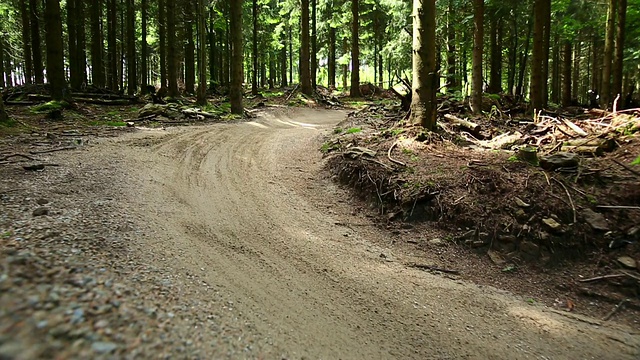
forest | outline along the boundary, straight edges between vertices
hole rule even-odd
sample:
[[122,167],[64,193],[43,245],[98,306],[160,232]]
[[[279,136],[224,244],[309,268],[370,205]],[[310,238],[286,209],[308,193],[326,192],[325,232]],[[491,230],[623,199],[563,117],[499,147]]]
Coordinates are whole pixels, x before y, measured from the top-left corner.
[[[589,105],[610,108],[617,99],[620,107],[631,104],[637,87],[640,62],[640,7],[636,0],[587,1],[583,0],[486,0],[403,1],[399,0],[255,0],[251,1],[163,0],[66,0],[2,0],[0,4],[0,88],[47,83],[53,99],[70,98],[89,87],[134,95],[147,93],[153,87],[162,96],[175,97],[195,93],[202,104],[208,94],[229,95],[235,113],[241,113],[241,99],[245,86],[254,95],[263,90],[299,84],[301,92],[310,96],[318,85],[347,92],[353,97],[360,97],[360,84],[371,83],[381,88],[394,88],[403,81],[416,83],[421,103],[432,103],[436,92],[445,93],[461,99],[469,98],[473,111],[479,113],[483,94],[505,94],[530,102],[531,109],[542,109],[550,106]],[[435,119],[418,121],[431,128]]]

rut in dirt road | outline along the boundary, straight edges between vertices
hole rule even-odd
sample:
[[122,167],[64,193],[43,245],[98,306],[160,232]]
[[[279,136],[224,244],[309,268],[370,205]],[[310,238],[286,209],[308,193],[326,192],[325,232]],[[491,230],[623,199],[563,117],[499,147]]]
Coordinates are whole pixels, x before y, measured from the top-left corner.
[[[637,332],[611,325],[595,326],[595,320],[566,316],[540,306],[534,306],[501,291],[432,275],[405,267],[391,255],[381,258],[381,253],[391,254],[391,249],[381,248],[385,234],[367,227],[355,230],[334,225],[348,214],[348,205],[337,205],[337,213],[327,214],[325,204],[339,204],[338,189],[328,180],[319,180],[322,162],[318,149],[321,143],[320,136],[343,118],[345,113],[315,110],[265,112],[255,121],[238,124],[142,132],[117,144],[127,166],[135,169],[135,204],[153,231],[143,245],[158,256],[158,262],[198,275],[228,298],[234,313],[247,327],[239,342],[251,344],[246,353],[236,353],[219,346],[209,355],[215,357],[268,357],[342,359],[630,359],[639,357],[640,339]],[[219,334],[205,333],[204,338],[213,341]]]

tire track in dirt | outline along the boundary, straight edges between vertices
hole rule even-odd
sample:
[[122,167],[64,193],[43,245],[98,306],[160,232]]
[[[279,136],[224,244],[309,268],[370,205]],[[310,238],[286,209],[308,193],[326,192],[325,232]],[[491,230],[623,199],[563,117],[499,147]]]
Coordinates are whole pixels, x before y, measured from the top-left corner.
[[[197,273],[233,300],[233,306],[252,327],[247,337],[265,340],[271,358],[277,354],[292,358],[307,358],[525,359],[637,359],[640,340],[638,333],[622,327],[610,326],[597,327],[525,302],[501,291],[436,276],[405,268],[400,261],[389,262],[379,257],[380,249],[369,238],[386,236],[375,231],[359,231],[346,238],[342,228],[336,226],[337,216],[324,213],[316,203],[299,191],[318,172],[317,137],[344,117],[344,113],[314,110],[283,111],[264,113],[258,120],[246,123],[139,133],[123,141],[120,150],[126,159],[126,164],[138,177],[134,201],[151,227],[160,228],[146,244],[156,253],[173,254],[171,261],[175,268]],[[325,190],[308,188],[327,202],[335,202]],[[152,145],[141,149],[134,144],[150,137]]]

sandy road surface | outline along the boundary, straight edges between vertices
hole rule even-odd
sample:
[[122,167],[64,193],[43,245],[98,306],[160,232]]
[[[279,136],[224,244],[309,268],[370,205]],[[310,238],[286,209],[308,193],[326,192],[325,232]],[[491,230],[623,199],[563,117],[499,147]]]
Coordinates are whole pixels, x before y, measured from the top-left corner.
[[[318,137],[343,118],[345,113],[314,110],[281,111],[265,113],[254,122],[166,130],[145,130],[108,145],[124,159],[123,165],[133,170],[131,202],[151,230],[141,245],[152,253],[158,263],[193,274],[227,300],[218,306],[214,318],[225,319],[231,311],[241,334],[236,340],[247,347],[244,353],[225,351],[224,344],[214,343],[219,334],[203,330],[202,341],[211,344],[212,357],[348,359],[637,359],[640,355],[640,337],[637,331],[613,325],[596,325],[597,321],[565,316],[497,290],[437,276],[408,268],[389,249],[378,247],[385,235],[365,226],[349,228],[334,224],[344,220],[349,206],[340,203],[334,186],[327,180],[316,180],[321,167]],[[336,211],[326,211],[326,204],[337,204]],[[366,223],[367,219],[350,218],[346,221]],[[206,291],[201,291],[204,302],[208,296]]]

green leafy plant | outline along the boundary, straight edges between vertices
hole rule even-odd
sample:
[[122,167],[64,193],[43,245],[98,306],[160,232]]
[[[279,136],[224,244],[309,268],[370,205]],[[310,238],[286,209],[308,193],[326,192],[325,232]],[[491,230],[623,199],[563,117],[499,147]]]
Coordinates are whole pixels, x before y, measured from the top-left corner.
[[351,134],[358,133],[362,131],[362,129],[358,127],[351,127],[353,128],[349,128],[346,132],[347,134]]
[[633,166],[640,165],[640,156],[639,156],[630,164]]

